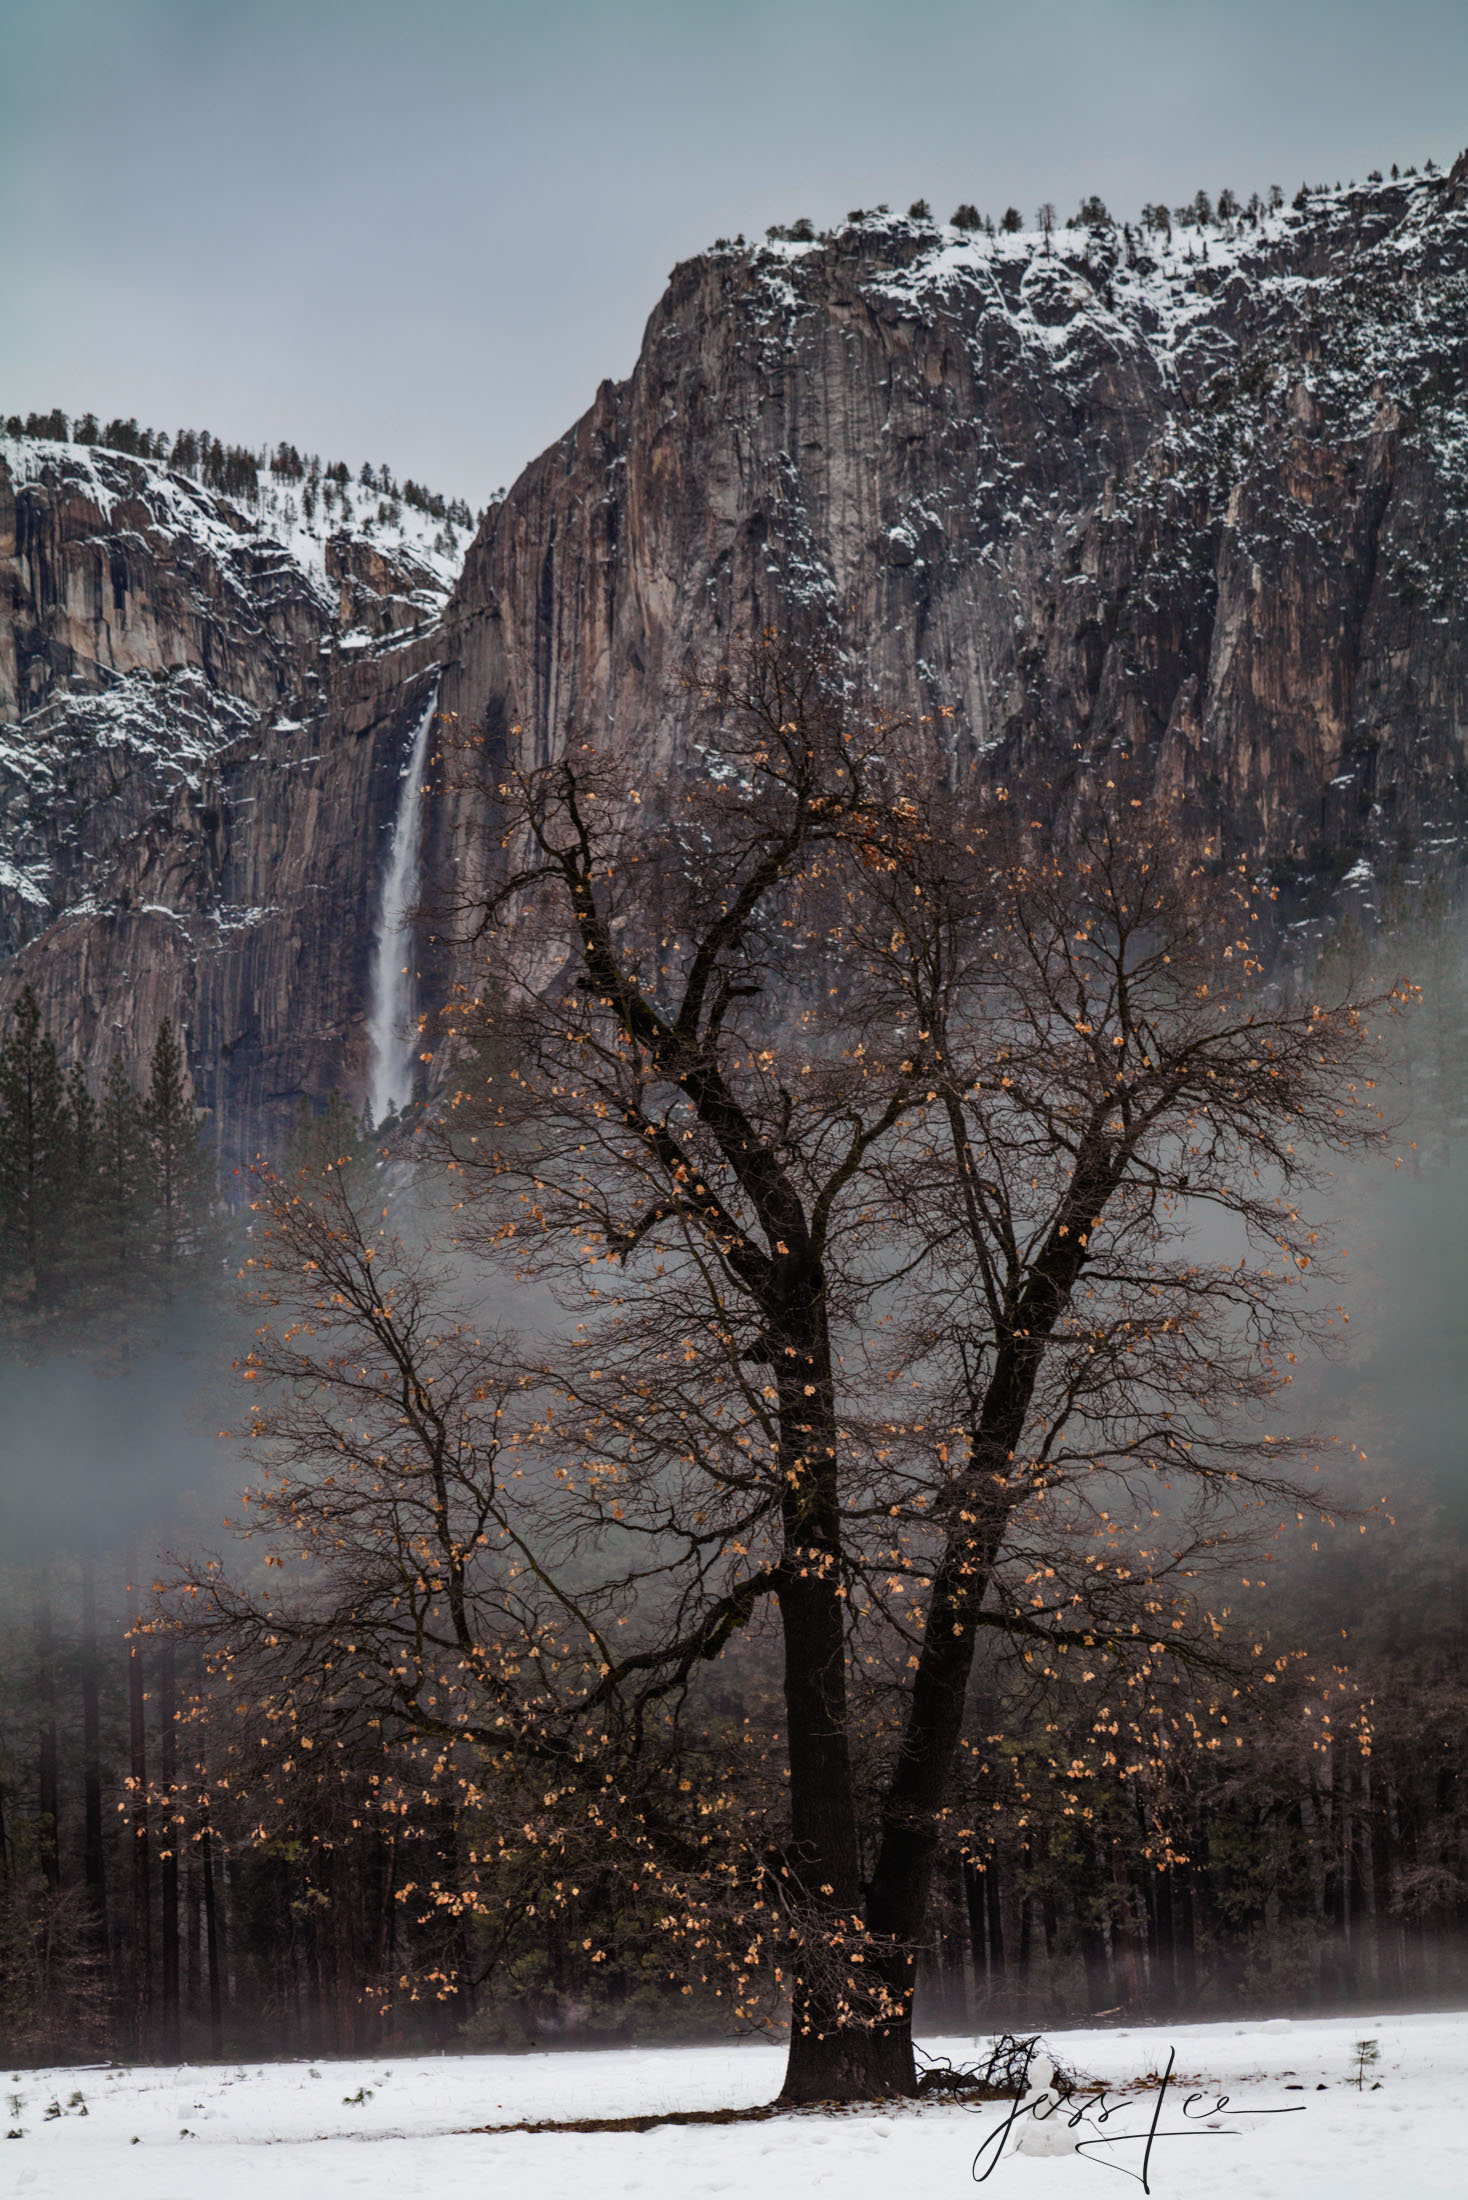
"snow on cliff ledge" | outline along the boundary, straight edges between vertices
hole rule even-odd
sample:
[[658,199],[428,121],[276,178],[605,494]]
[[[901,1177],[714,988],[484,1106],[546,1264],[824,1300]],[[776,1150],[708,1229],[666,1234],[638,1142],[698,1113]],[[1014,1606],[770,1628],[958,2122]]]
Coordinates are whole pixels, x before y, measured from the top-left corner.
[[300,484],[281,480],[262,467],[256,492],[234,497],[204,486],[167,462],[133,456],[104,447],[31,436],[0,436],[0,456],[17,490],[33,485],[78,491],[96,505],[103,532],[118,522],[134,524],[139,503],[162,533],[190,537],[225,563],[246,546],[256,555],[276,549],[319,585],[324,602],[331,603],[328,545],[334,540],[373,551],[389,562],[418,569],[414,576],[429,593],[445,599],[458,575],[472,530],[407,503],[399,493],[388,494],[353,483],[313,483],[308,496]]

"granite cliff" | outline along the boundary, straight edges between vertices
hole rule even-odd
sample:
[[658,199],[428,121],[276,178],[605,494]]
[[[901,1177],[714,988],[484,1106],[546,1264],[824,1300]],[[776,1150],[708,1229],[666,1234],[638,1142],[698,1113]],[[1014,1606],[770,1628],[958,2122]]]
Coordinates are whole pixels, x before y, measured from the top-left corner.
[[[1468,825],[1468,156],[1452,172],[1303,195],[1296,205],[1172,230],[1092,219],[1053,233],[988,236],[885,213],[854,215],[829,235],[721,245],[674,270],[629,380],[611,384],[484,520],[458,576],[348,531],[309,556],[155,466],[38,442],[10,447],[0,482],[0,716],[0,943],[37,986],[84,1057],[146,1041],[165,1010],[186,1026],[199,1094],[236,1146],[305,1092],[365,1091],[371,929],[401,765],[435,678],[440,709],[491,738],[519,722],[547,755],[571,737],[622,737],[652,770],[675,762],[684,736],[677,676],[688,654],[793,609],[833,616],[880,702],[926,716],[1002,782],[1039,785],[1122,744],[1145,757],[1198,823],[1271,870],[1288,921],[1310,923],[1347,895],[1369,903],[1386,877],[1457,869]],[[472,799],[430,800],[422,849],[426,894],[493,861],[494,837]]]
[[300,507],[268,517],[150,461],[53,441],[10,439],[0,450],[0,943],[0,1007],[31,982],[64,1049],[94,1071],[114,1052],[139,1063],[165,1014],[185,1032],[198,1102],[210,1111],[224,1152],[236,1160],[283,1127],[301,1094],[364,1090],[369,1070],[365,1018],[374,910],[405,755],[436,678],[442,608],[458,562],[400,525],[293,527]]
[[1159,783],[1185,794],[1196,821],[1270,865],[1297,910],[1399,868],[1457,859],[1465,822],[1464,724],[1468,724],[1468,156],[1449,174],[1319,194],[1270,214],[1165,233],[1097,220],[1047,236],[963,234],[925,221],[866,214],[822,239],[720,248],[676,269],[627,383],[606,385],[578,425],[527,471],[472,549],[446,618],[444,706],[472,725],[530,724],[543,748],[612,729],[657,759],[679,743],[676,675],[685,656],[801,603],[833,613],[882,703],[930,716],[945,738],[971,743],[999,781],[1032,782],[1122,742],[1152,759]]

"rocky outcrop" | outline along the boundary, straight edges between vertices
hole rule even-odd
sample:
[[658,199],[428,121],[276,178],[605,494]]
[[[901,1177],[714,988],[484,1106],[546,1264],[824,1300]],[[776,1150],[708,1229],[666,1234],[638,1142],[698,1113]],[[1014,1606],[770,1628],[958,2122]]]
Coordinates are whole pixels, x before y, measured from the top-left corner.
[[685,657],[803,604],[836,618],[880,703],[932,718],[936,737],[969,744],[997,779],[1034,785],[1122,744],[1151,758],[1159,783],[1185,794],[1196,822],[1267,863],[1295,909],[1396,866],[1419,873],[1463,841],[1468,674],[1463,589],[1468,543],[1468,165],[1451,174],[1320,195],[1272,215],[1161,236],[1102,223],[1043,236],[977,237],[880,213],[817,240],[715,250],[676,269],[627,383],[604,384],[590,412],[524,475],[472,550],[447,618],[444,706],[472,726],[530,725],[541,749],[613,731],[665,765],[681,742],[676,675]]
[[228,1157],[237,1160],[280,1129],[302,1095],[366,1088],[365,1002],[375,902],[406,747],[435,677],[449,576],[442,559],[389,533],[274,536],[257,515],[149,462],[55,443],[8,443],[0,460],[0,697],[0,948],[0,1008],[30,981],[65,1051],[93,1072],[114,1053],[138,1063],[167,1015],[186,1035],[197,1094]]
[[[0,882],[0,1004],[29,976],[81,1059],[145,1049],[165,1011],[185,1026],[198,1088],[230,1152],[243,1152],[306,1093],[364,1092],[372,918],[401,763],[438,666],[441,710],[493,743],[517,722],[546,756],[573,738],[625,738],[646,771],[675,769],[686,740],[678,677],[687,657],[799,611],[835,619],[877,704],[922,716],[996,778],[1040,792],[1124,746],[1211,832],[1271,873],[1289,921],[1460,861],[1468,818],[1468,162],[1451,173],[1316,195],[1275,213],[1162,235],[1107,224],[995,239],[877,213],[820,239],[718,248],[676,269],[627,383],[605,383],[584,419],[530,467],[481,527],[451,594],[442,545],[354,527],[305,539],[151,464],[40,442],[10,445],[0,485]],[[429,902],[493,862],[498,842],[472,796],[444,793],[430,806],[423,846]],[[429,993],[451,970],[424,959]]]

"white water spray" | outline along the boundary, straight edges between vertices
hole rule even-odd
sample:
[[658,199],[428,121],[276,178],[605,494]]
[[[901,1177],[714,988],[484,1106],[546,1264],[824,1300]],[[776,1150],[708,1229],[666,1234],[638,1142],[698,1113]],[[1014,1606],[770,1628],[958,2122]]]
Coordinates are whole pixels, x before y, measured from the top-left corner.
[[415,954],[411,915],[417,892],[422,831],[422,788],[439,691],[436,682],[415,732],[401,776],[399,798],[381,897],[371,973],[369,1025],[370,1055],[369,1108],[374,1128],[395,1108],[401,1109],[412,1097],[417,1035],[414,1013],[413,963]]

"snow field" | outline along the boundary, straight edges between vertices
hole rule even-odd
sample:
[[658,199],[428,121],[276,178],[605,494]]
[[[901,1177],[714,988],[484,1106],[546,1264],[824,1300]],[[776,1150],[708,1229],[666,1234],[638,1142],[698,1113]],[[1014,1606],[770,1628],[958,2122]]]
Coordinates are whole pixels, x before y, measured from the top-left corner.
[[[320,2200],[347,2194],[410,2200],[672,2200],[727,2193],[767,2200],[800,2200],[819,2187],[845,2200],[956,2199],[973,2190],[973,2161],[1011,2114],[1007,2104],[926,2103],[796,2114],[731,2126],[667,2126],[640,2133],[482,2133],[476,2125],[756,2105],[774,2096],[784,2063],[778,2046],[740,2046],[157,2068],[0,2071],[5,2128],[25,2135],[0,2147],[0,2193],[40,2200]],[[1158,2136],[1149,2163],[1151,2193],[1167,2200],[1387,2200],[1405,2182],[1415,2200],[1468,2193],[1468,2013],[1053,2032],[1046,2036],[1061,2062],[1119,2086],[1162,2068],[1174,2049],[1176,2076],[1162,2104]],[[1139,2093],[1112,2107],[1104,2132],[1140,2136],[1084,2156],[1017,2152],[1018,2123],[986,2184],[996,2200],[1072,2200],[1124,2190],[1109,2181],[1116,2168],[1139,2180],[1156,2093]],[[1359,2093],[1351,2077],[1355,2041],[1376,2039],[1381,2058]],[[966,2038],[925,2043],[958,2063],[973,2054]]]

